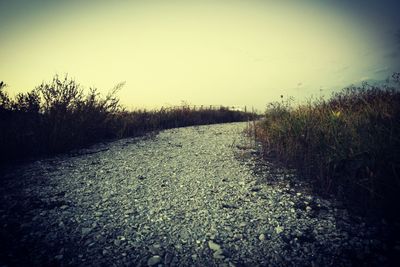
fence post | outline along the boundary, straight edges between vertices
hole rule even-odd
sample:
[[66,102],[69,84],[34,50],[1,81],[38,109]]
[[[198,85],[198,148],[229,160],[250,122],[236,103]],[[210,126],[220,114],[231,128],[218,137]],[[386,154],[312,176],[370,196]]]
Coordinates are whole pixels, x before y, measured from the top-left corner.
[[254,141],[254,145],[256,148],[256,127],[255,116],[255,112],[253,106],[252,108],[253,124]]

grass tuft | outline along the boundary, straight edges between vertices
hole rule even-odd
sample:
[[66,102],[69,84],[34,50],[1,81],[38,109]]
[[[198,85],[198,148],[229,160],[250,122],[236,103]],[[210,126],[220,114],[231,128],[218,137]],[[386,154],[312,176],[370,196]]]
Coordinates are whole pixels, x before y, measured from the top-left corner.
[[360,211],[367,213],[373,211],[388,218],[399,218],[400,190],[400,106],[399,75],[395,73],[393,77],[397,83],[395,86],[384,85],[376,86],[365,83],[361,86],[351,86],[333,95],[329,100],[319,99],[300,106],[294,107],[291,100],[271,104],[267,109],[263,118],[256,126],[256,138],[261,142],[264,158],[275,159],[297,169],[304,177],[308,177],[312,180],[316,190],[324,194],[335,194]]

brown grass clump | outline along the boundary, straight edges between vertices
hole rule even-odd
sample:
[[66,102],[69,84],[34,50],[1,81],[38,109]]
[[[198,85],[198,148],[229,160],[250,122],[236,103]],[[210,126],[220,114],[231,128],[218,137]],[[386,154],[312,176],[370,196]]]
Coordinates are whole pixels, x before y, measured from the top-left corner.
[[317,190],[322,193],[333,193],[362,210],[367,212],[371,210],[364,208],[372,208],[380,214],[390,217],[400,217],[397,213],[400,201],[400,105],[399,74],[393,76],[397,82],[397,86],[373,86],[366,83],[359,87],[351,86],[334,95],[328,100],[321,99],[293,108],[290,101],[271,104],[267,110],[263,119],[256,127],[256,138],[262,143],[264,158],[272,158],[296,168],[303,176],[311,178]]

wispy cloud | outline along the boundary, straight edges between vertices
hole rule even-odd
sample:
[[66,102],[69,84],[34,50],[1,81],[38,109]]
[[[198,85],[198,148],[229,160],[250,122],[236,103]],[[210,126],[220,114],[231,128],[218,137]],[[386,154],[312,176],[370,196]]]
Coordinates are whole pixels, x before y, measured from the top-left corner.
[[365,77],[361,77],[359,80],[359,82],[363,82],[371,79],[371,77],[367,76],[363,76]]
[[375,69],[373,72],[373,73],[378,74],[382,73],[387,72],[389,71],[389,67],[385,66],[385,67]]

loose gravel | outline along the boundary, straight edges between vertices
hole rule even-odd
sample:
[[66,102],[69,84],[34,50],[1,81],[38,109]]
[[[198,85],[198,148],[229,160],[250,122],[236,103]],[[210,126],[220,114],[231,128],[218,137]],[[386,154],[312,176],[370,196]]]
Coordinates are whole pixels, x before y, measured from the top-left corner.
[[17,169],[1,171],[0,228],[1,233],[0,266],[28,265],[33,266],[48,265],[99,266],[341,266],[355,265],[368,262],[373,265],[385,265],[385,258],[374,253],[384,245],[372,235],[377,230],[361,220],[351,219],[344,208],[332,201],[312,195],[304,185],[293,181],[293,175],[285,171],[277,172],[272,165],[257,163],[257,151],[243,133],[246,123],[233,123],[208,126],[198,126],[167,130],[149,138],[129,138],[76,151],[67,155],[45,159],[21,165]]

